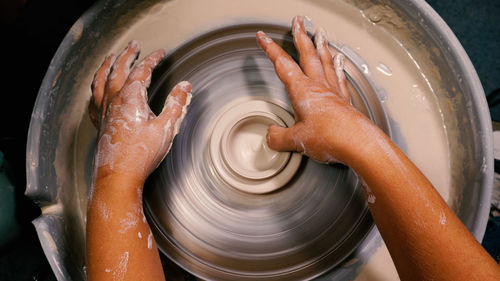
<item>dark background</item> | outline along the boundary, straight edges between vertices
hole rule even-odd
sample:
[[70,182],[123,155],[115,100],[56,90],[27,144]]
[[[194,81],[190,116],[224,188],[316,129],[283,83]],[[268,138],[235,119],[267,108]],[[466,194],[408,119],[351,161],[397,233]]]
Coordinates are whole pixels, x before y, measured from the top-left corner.
[[[0,151],[4,153],[5,159],[0,171],[6,173],[15,187],[16,219],[19,230],[11,241],[0,249],[0,280],[56,280],[43,253],[31,221],[40,214],[39,208],[23,195],[26,183],[25,164],[26,141],[32,109],[41,83],[51,60],[63,38],[72,25],[95,1],[89,0],[57,1],[0,0],[0,48],[3,62],[0,66],[4,70],[0,76],[1,95],[0,122]],[[499,92],[500,82],[500,1],[496,0],[426,0],[448,24],[461,42],[472,61],[479,75],[489,102],[493,120],[500,121],[500,96]],[[500,237],[500,232],[495,233],[498,229],[491,220],[487,235]],[[497,242],[489,252],[498,254],[499,247]]]

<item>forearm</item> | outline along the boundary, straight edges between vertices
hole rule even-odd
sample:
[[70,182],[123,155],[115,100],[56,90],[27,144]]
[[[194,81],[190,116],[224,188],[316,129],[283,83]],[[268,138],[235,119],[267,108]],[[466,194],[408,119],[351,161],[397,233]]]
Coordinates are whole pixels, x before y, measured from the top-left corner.
[[360,147],[365,147],[357,156],[353,156],[354,161],[350,165],[364,181],[370,209],[379,230],[388,247],[402,280],[493,280],[500,275],[500,270],[498,266],[481,247],[422,173],[390,139],[377,129],[372,129],[378,133],[367,138]]
[[133,180],[111,174],[101,178],[97,178],[89,203],[87,217],[87,274],[88,280],[164,280],[163,273],[157,248],[150,229],[144,216],[142,205],[142,196],[143,182],[139,180]]

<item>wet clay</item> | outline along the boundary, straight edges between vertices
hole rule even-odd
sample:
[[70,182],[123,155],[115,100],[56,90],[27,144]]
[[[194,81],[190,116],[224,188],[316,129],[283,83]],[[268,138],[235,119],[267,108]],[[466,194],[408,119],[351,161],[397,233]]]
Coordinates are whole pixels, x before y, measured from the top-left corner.
[[[227,135],[227,144],[223,147],[223,152],[228,161],[228,166],[240,170],[240,174],[248,178],[265,178],[273,175],[277,170],[281,169],[289,158],[289,153],[279,152],[271,150],[267,145],[266,137],[267,129],[270,125],[279,125],[273,118],[257,113],[257,114],[246,117],[237,122]],[[264,173],[262,172],[270,171],[270,173]]]
[[[374,80],[377,86],[383,88],[388,95],[380,98],[388,115],[398,128],[404,142],[400,144],[410,158],[433,183],[445,200],[449,198],[450,186],[449,148],[438,105],[433,90],[437,86],[422,73],[419,65],[400,42],[371,21],[359,10],[340,1],[293,1],[285,0],[265,1],[261,0],[247,1],[214,0],[210,1],[198,0],[185,0],[181,1],[168,1],[155,5],[141,17],[134,20],[133,24],[127,28],[120,30],[112,48],[102,51],[101,57],[110,52],[118,52],[132,39],[138,40],[142,47],[141,57],[159,48],[165,48],[168,52],[194,36],[204,33],[214,28],[251,20],[288,25],[295,14],[308,15],[316,26],[321,26],[326,30],[328,39],[337,44],[348,46],[359,54],[364,60],[362,65],[365,74]],[[362,267],[357,280],[399,280],[393,265],[385,246],[381,246],[366,265]],[[76,162],[78,172],[85,170],[86,157],[92,148],[92,130],[84,114],[76,146]],[[83,76],[79,91],[90,97],[89,87],[93,72]],[[80,190],[86,190],[87,183],[81,178],[76,181]],[[248,169],[256,171],[264,167],[257,162]],[[257,151],[273,158],[273,154],[268,154],[257,145]],[[240,161],[243,156],[233,152],[235,161]],[[234,138],[233,143],[239,143],[238,138]],[[100,61],[95,61],[96,70]],[[261,129],[248,128],[252,131]]]
[[233,187],[248,193],[260,194],[273,191],[285,185],[294,175],[300,164],[301,156],[297,153],[272,151],[267,145],[266,137],[268,126],[277,125],[284,127],[290,127],[295,123],[293,117],[275,101],[266,97],[243,97],[235,100],[222,108],[213,124],[212,134],[210,138],[210,153],[212,162],[220,176]]

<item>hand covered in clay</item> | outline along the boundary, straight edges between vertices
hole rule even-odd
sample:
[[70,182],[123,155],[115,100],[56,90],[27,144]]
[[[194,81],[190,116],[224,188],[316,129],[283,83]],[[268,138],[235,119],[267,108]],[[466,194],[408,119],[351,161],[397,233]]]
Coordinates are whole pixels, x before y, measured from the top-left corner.
[[119,56],[109,55],[97,71],[92,84],[92,96],[89,107],[90,117],[98,131],[98,140],[94,166],[99,177],[117,173],[122,176],[143,182],[147,177],[159,164],[169,151],[174,137],[177,133],[191,98],[191,85],[187,82],[181,82],[175,86],[167,98],[161,113],[157,117],[151,110],[147,102],[147,89],[151,81],[152,71],[163,58],[165,54],[164,50],[155,51],[133,67],[139,53],[138,42],[132,41]]
[[296,124],[288,129],[274,125],[269,127],[267,137],[268,146],[272,149],[280,151],[298,151],[318,161],[327,163],[340,162],[348,165],[353,149],[357,149],[355,140],[359,137],[359,130],[376,126],[352,106],[346,84],[346,78],[343,72],[344,58],[342,54],[337,54],[333,57],[328,49],[325,32],[321,29],[315,33],[315,46],[307,34],[304,27],[304,17],[296,16],[292,22],[292,32],[295,46],[298,51],[300,66],[277,44],[261,30],[257,34],[257,41],[273,63],[277,74],[286,87],[295,113]]

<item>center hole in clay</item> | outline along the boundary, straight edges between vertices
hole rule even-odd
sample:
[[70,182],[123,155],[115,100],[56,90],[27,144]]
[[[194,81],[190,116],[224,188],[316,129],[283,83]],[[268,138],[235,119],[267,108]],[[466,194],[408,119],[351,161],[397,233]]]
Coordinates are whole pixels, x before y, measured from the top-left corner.
[[222,142],[223,148],[222,147],[223,156],[232,170],[244,177],[251,179],[262,179],[272,176],[280,171],[286,165],[291,153],[278,152],[270,149],[267,145],[266,136],[269,125],[283,125],[283,122],[279,120],[275,117],[265,112],[254,112],[249,114],[250,116],[245,117],[234,124]]
[[273,151],[267,145],[267,131],[270,125],[276,125],[284,127],[294,126],[294,118],[285,108],[282,102],[265,97],[242,97],[222,107],[214,122],[209,145],[210,158],[217,174],[224,182],[241,191],[256,194],[262,194],[271,192],[287,184],[299,168],[301,160],[301,155],[297,153]]

